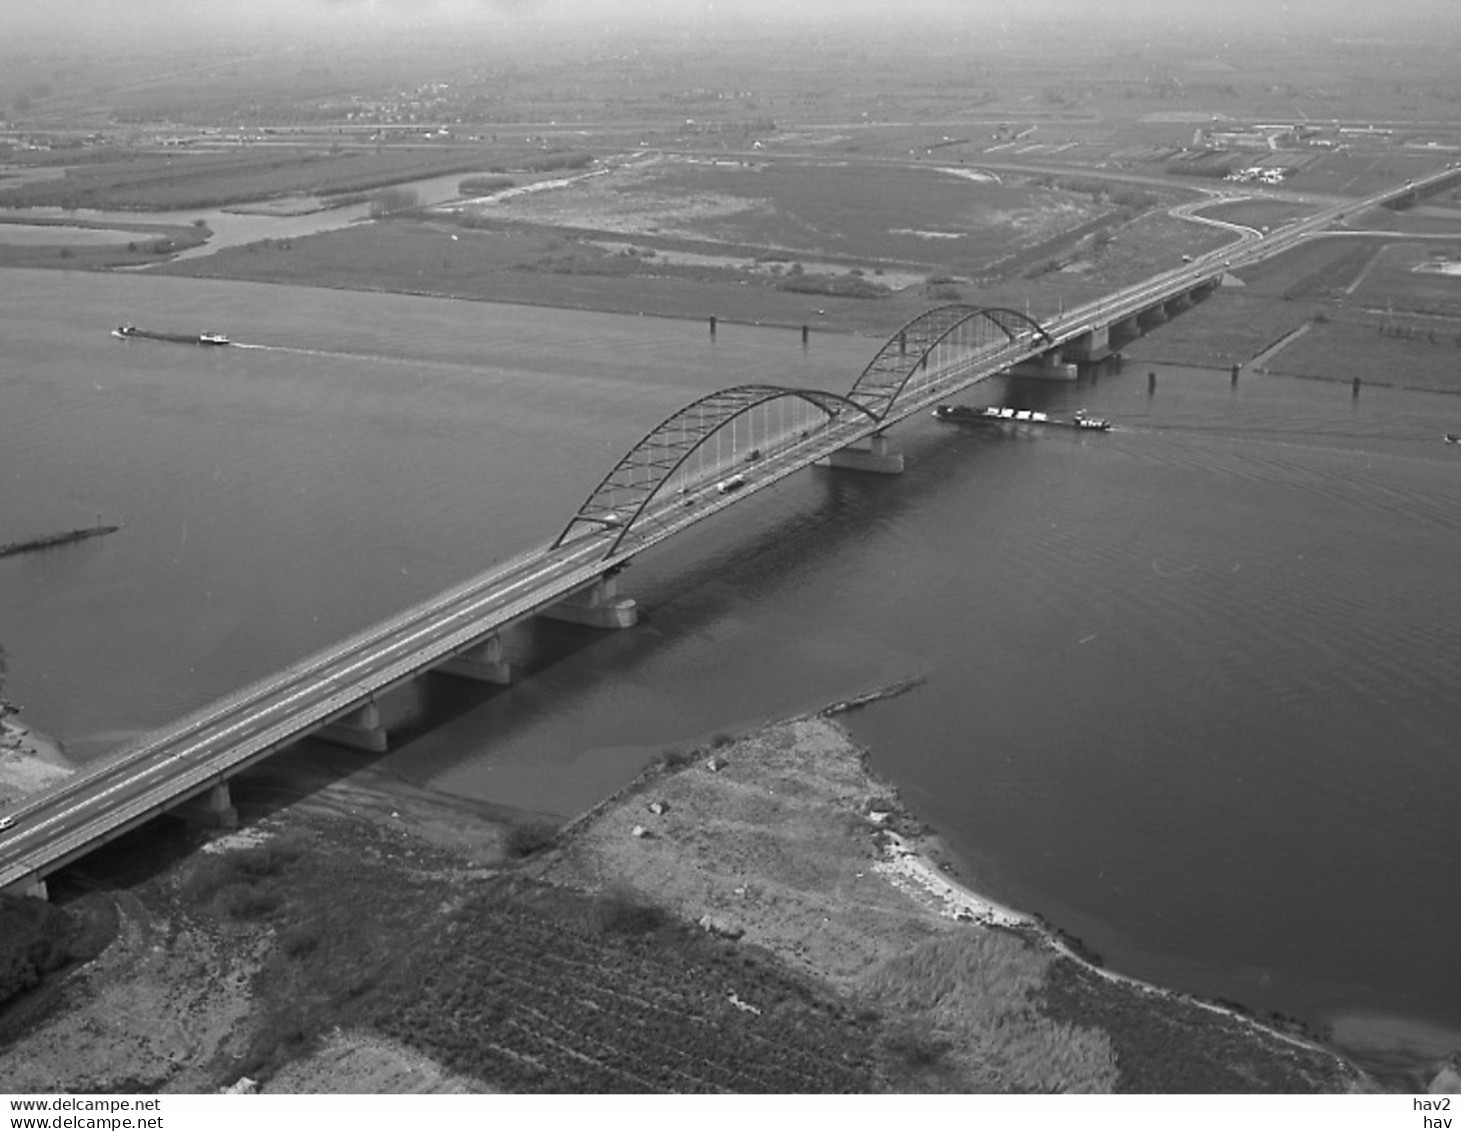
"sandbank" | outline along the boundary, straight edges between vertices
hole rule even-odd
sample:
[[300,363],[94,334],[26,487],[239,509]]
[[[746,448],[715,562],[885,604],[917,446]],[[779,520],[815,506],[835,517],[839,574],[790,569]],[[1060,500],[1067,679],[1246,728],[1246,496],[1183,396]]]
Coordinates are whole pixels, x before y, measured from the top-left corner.
[[59,742],[27,726],[14,715],[0,716],[0,806],[9,806],[30,795],[45,789],[70,776],[76,770],[66,757]]

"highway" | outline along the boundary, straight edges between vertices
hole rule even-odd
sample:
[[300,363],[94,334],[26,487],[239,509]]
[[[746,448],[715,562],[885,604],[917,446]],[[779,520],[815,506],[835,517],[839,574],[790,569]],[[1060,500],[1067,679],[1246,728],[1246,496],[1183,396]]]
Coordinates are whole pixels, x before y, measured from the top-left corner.
[[1401,186],[1392,187],[1365,198],[1333,204],[1266,235],[1256,233],[1126,289],[1071,309],[1045,326],[1055,341],[1062,342],[1080,335],[1093,325],[1106,325],[1130,317],[1155,304],[1165,294],[1177,294],[1221,273],[1250,266],[1287,250],[1316,235],[1344,216],[1381,206],[1412,192],[1419,193],[1449,180],[1461,179],[1461,169],[1447,167]]
[[[5,812],[14,824],[0,834],[0,890],[38,878],[339,718],[378,696],[599,579],[635,555],[835,452],[852,445],[994,374],[1050,350],[1051,344],[1032,332],[970,351],[939,354],[879,420],[852,411],[829,416],[818,427],[780,437],[751,461],[736,463],[737,489],[726,492],[709,477],[684,490],[653,497],[634,521],[635,538],[619,540],[624,531],[611,523],[575,527],[575,535],[559,545],[538,547],[149,735]],[[1360,201],[1333,206],[1261,238],[1249,238],[1059,316],[1045,327],[1056,344],[1126,318],[1218,278],[1225,271],[1256,263],[1314,235],[1346,212],[1359,211],[1459,174],[1449,169]]]

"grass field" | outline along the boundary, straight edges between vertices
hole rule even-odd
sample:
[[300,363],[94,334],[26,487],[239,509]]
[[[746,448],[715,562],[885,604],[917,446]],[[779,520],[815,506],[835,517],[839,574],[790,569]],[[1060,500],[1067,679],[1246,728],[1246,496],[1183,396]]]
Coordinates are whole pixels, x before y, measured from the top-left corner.
[[591,309],[888,332],[932,305],[953,300],[1030,309],[1037,317],[1172,265],[1182,256],[1223,245],[1229,234],[1167,215],[1152,192],[1132,194],[1118,183],[1087,179],[1064,188],[1017,176],[1000,181],[909,165],[774,161],[657,160],[478,206],[438,210],[292,241],[266,241],[159,268],[166,273],[420,293]]
[[1381,332],[1387,320],[1372,316],[1338,317],[1314,325],[1312,329],[1279,352],[1267,364],[1271,372],[1351,383],[1356,378],[1366,384],[1461,394],[1461,324],[1408,318],[1399,323],[1405,336]]
[[1201,209],[1199,214],[1212,218],[1262,229],[1278,226],[1309,215],[1314,209],[1301,203],[1283,200],[1247,199],[1217,204]]
[[[167,261],[175,252],[204,243],[210,233],[204,226],[135,223],[121,230],[136,236],[123,242],[94,245],[74,245],[59,241],[55,244],[39,243],[11,243],[3,241],[4,231],[0,228],[0,267],[32,267],[95,270],[156,264]],[[31,228],[53,225],[26,225]],[[105,230],[116,230],[112,225]]]
[[829,257],[862,266],[903,266],[967,275],[980,274],[994,261],[1087,224],[1110,209],[1087,195],[1044,186],[1017,177],[1009,183],[907,164],[863,164],[785,159],[761,160],[665,159],[622,167],[603,177],[587,178],[553,192],[522,195],[472,210],[481,217],[569,229],[609,232],[650,239],[662,237],[694,240],[809,258]]
[[[268,956],[253,976],[255,1007],[245,1054],[213,1066],[223,1084],[243,1074],[263,1081],[337,1026],[368,1028],[423,1051],[451,1070],[508,1091],[605,1092],[725,1091],[798,1092],[879,1090],[873,1051],[882,1023],[769,957],[679,922],[640,900],[615,892],[592,896],[506,876],[463,886],[453,856],[363,822],[325,819],[259,845],[192,857],[152,898],[161,897],[170,917],[211,934],[231,937],[243,952],[268,939]],[[755,1012],[734,1005],[727,988],[756,1005]],[[386,883],[393,898],[377,898]]]
[[611,893],[590,898],[547,886],[506,882],[484,886],[424,944],[401,957],[359,1009],[374,1027],[435,1057],[449,1069],[487,1079],[514,1091],[799,1093],[869,1091],[878,1087],[873,1052],[883,1026],[877,1017],[795,975],[772,957],[671,919],[632,895]]
[[1219,367],[1247,363],[1296,328],[1308,328],[1263,363],[1269,372],[1322,379],[1461,393],[1461,277],[1413,271],[1447,245],[1386,244],[1376,239],[1335,238],[1308,242],[1287,253],[1241,272],[1244,288],[1222,288],[1207,301],[1122,349],[1128,359]]
[[46,207],[162,211],[209,208],[303,194],[321,196],[349,194],[441,174],[475,172],[494,167],[515,168],[543,159],[542,151],[521,144],[501,147],[483,146],[436,147],[425,151],[412,147],[387,148],[233,147],[211,151],[153,151],[106,160],[100,157],[67,168],[62,178],[31,181],[0,190],[0,207]]
[[1238,273],[1249,292],[1269,297],[1297,300],[1322,300],[1342,298],[1365,270],[1382,246],[1377,240],[1337,237],[1305,241],[1292,250],[1243,269]]
[[1162,325],[1159,329],[1122,347],[1123,356],[1134,361],[1161,362],[1226,369],[1235,364],[1244,365],[1292,330],[1307,323],[1314,309],[1310,304],[1281,301],[1235,288],[1223,288],[1200,304]]
[[868,300],[778,290],[774,276],[706,267],[669,267],[651,259],[606,252],[589,237],[574,238],[549,230],[511,227],[501,230],[467,230],[430,222],[396,219],[304,238],[226,249],[214,255],[160,266],[162,273],[433,295],[632,314],[651,314],[792,326],[892,329],[933,303],[922,291]]
[[1308,1048],[1271,1041],[1263,1057],[1254,1057],[1247,1051],[1252,1032],[1239,1022],[1218,1020],[1209,1010],[1169,996],[1159,1010],[1068,959],[1057,962],[1034,996],[1050,1020],[1079,1026],[1094,1013],[1099,1015],[1113,1057],[1122,1068],[1115,1091],[1122,1093],[1150,1093],[1169,1090],[1184,1093],[1290,1094],[1306,1089],[1298,1082],[1307,1079],[1320,1088],[1328,1074]]
[[1461,318],[1461,275],[1415,269],[1428,264],[1454,264],[1461,261],[1461,230],[1457,230],[1455,243],[1397,243],[1382,248],[1352,294],[1355,304],[1374,309],[1386,309],[1400,312]]

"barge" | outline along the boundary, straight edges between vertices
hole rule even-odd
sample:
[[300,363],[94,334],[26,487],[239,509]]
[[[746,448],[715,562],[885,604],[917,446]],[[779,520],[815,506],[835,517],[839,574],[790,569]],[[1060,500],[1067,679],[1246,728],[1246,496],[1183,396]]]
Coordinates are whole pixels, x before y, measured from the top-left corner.
[[981,408],[959,405],[939,405],[932,412],[937,420],[961,423],[1026,424],[1062,427],[1091,431],[1107,431],[1112,427],[1108,419],[1088,415],[1080,409],[1070,418],[1055,417],[1043,412],[992,406]]
[[180,334],[142,329],[130,324],[122,324],[111,331],[113,337],[123,340],[136,338],[140,339],[207,346],[225,346],[231,344],[227,335],[211,331],[194,334]]

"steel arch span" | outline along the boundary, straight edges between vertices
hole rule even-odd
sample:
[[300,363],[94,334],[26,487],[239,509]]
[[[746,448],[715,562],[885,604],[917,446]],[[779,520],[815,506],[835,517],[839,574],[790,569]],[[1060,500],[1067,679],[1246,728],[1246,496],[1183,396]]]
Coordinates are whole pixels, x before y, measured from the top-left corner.
[[904,390],[915,391],[923,381],[978,361],[995,351],[1017,343],[1028,343],[1033,349],[1041,341],[1052,347],[1055,343],[1042,326],[1030,316],[1008,308],[977,307],[964,304],[951,304],[927,310],[891,336],[856,380],[848,396],[879,419],[886,419]]
[[713,487],[722,494],[735,489],[739,469],[783,454],[812,439],[831,422],[848,413],[875,425],[879,420],[866,407],[839,393],[750,383],[717,391],[686,405],[647,433],[602,480],[551,545],[554,550],[579,535],[619,530],[603,556],[610,557],[627,541],[647,541],[646,524],[655,525],[658,509],[650,505],[667,492],[682,505],[693,505],[698,494]]

